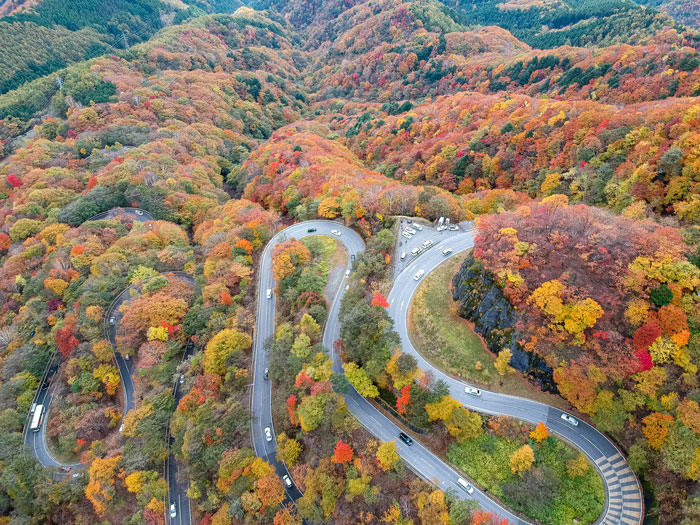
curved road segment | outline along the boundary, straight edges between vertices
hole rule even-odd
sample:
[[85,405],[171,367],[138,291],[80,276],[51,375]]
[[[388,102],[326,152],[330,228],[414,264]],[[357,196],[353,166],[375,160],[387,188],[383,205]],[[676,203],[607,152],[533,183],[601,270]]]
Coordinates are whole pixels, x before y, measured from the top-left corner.
[[[48,389],[41,390],[36,400],[37,405],[43,404],[45,412],[44,419],[38,432],[26,431],[25,442],[29,447],[33,454],[44,467],[80,467],[81,463],[65,463],[58,460],[50,453],[46,440],[46,427],[51,403],[55,390],[55,385],[51,384]],[[115,208],[95,215],[84,222],[113,218],[124,215],[129,216],[136,222],[151,222],[153,218],[147,211],[136,208]],[[133,391],[133,385],[129,375],[129,382],[132,390],[128,392],[128,387],[122,379],[122,383],[125,393],[126,407]],[[117,362],[121,371],[125,369],[126,364],[120,355]],[[113,331],[109,330],[109,339],[114,347]],[[111,310],[107,315],[111,315]]]
[[606,505],[603,513],[597,522],[605,525],[620,524],[639,524],[642,520],[642,494],[636,477],[619,451],[611,441],[593,427],[579,419],[579,424],[575,427],[561,419],[562,411],[542,403],[523,398],[482,390],[481,397],[465,393],[466,383],[446,374],[423,358],[411,343],[407,322],[408,312],[411,300],[422,280],[414,280],[415,273],[423,269],[427,275],[447,259],[441,251],[451,247],[453,256],[472,247],[474,235],[471,231],[454,235],[437,242],[433,247],[412,260],[395,279],[393,287],[388,297],[389,305],[388,312],[395,322],[395,329],[400,334],[403,351],[414,356],[423,370],[431,370],[435,378],[444,380],[450,386],[450,393],[466,407],[484,413],[496,415],[506,415],[532,423],[544,422],[552,432],[578,448],[595,464],[603,478],[606,494]]

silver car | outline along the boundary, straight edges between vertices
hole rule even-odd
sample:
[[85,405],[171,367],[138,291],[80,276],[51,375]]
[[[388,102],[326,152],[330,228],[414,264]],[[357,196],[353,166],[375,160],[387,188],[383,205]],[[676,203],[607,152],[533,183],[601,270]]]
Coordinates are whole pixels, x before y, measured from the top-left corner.
[[578,426],[579,423],[577,419],[570,415],[566,413],[562,413],[560,417],[561,417],[561,419],[570,424],[574,426]]

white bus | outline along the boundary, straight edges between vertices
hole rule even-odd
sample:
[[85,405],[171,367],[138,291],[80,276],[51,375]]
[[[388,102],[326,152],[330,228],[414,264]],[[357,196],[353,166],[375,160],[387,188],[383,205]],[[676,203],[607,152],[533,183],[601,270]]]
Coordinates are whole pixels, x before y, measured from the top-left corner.
[[44,406],[42,405],[37,405],[33,415],[30,427],[32,431],[37,432],[39,431],[41,424],[43,420]]

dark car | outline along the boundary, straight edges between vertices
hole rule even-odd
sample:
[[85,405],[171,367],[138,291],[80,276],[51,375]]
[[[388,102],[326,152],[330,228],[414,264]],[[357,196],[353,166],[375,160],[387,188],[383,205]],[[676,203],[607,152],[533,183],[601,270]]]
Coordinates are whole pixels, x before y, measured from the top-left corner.
[[410,446],[414,443],[413,442],[412,438],[405,433],[403,432],[402,431],[399,435],[399,437],[406,445]]
[[263,378],[266,380],[270,379],[269,378],[269,369],[267,368],[264,369]]
[[308,228],[307,232],[310,233],[316,232],[317,230],[317,228]]

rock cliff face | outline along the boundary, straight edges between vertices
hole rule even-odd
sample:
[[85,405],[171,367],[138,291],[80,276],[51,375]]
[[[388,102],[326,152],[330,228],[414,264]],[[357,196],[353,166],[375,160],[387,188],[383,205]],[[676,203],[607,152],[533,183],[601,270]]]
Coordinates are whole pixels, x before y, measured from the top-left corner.
[[504,348],[509,348],[513,354],[509,365],[526,374],[545,391],[557,393],[557,389],[552,377],[552,368],[547,366],[542,359],[531,352],[525,351],[519,343],[521,335],[516,326],[519,320],[519,316],[495,282],[491,273],[487,270],[470,254],[453,279],[453,299],[460,303],[459,312],[460,316],[474,323],[476,332],[483,337],[490,351],[496,354]]

